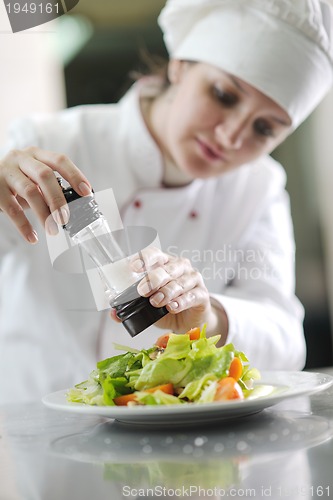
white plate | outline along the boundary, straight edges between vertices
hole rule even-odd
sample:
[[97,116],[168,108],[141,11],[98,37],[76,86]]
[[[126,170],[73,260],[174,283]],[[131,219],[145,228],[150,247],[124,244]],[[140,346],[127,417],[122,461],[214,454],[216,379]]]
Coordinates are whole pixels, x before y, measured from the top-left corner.
[[262,372],[262,378],[258,384],[262,387],[256,396],[241,401],[219,402],[200,404],[184,404],[165,406],[135,406],[131,407],[121,406],[93,406],[77,403],[71,403],[66,400],[67,389],[53,393],[43,398],[43,404],[52,409],[89,415],[94,415],[106,417],[120,421],[134,424],[165,425],[194,424],[202,422],[216,421],[244,416],[252,414],[274,405],[288,398],[292,398],[304,395],[308,395],[327,388],[333,383],[333,377],[325,374],[305,372]]

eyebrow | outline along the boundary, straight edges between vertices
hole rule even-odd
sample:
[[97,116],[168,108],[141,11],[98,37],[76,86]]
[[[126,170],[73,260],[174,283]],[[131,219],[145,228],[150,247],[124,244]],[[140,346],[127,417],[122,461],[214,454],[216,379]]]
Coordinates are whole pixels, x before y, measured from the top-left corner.
[[250,95],[248,93],[236,78],[232,75],[228,73],[226,73],[226,75],[233,83],[238,89],[240,91],[246,95]]
[[271,119],[276,122],[282,125],[287,127],[291,126],[292,123],[280,118],[275,116],[271,116]]
[[[239,80],[232,75],[228,73],[226,73],[226,75],[233,83],[239,91],[246,95],[250,95],[249,94],[244,88],[239,81]],[[271,116],[270,118],[274,121],[283,126],[287,127],[291,126],[291,121],[289,122],[279,117],[275,116]]]

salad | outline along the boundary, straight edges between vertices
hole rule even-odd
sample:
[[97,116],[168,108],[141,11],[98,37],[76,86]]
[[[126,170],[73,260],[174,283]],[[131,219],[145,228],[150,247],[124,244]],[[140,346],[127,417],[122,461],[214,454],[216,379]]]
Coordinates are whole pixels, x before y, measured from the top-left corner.
[[152,348],[140,350],[119,346],[115,346],[128,352],[98,362],[96,369],[91,372],[87,380],[78,384],[67,392],[67,401],[102,406],[111,405],[126,406],[141,405],[160,405],[202,403],[217,401],[241,400],[249,396],[253,390],[253,380],[261,378],[258,370],[250,367],[248,360],[244,353],[235,349],[234,345],[230,343],[221,347],[215,347],[221,335],[207,338],[204,328],[194,328],[182,335],[169,333],[160,337]]

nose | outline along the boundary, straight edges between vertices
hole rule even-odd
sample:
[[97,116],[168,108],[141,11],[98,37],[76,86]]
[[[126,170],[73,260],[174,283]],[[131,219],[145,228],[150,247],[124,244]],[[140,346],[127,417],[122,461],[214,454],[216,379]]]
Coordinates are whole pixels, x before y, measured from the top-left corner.
[[215,135],[216,139],[223,149],[230,149],[237,150],[241,148],[244,140],[245,133],[246,119],[236,116],[229,116],[220,121],[215,128]]

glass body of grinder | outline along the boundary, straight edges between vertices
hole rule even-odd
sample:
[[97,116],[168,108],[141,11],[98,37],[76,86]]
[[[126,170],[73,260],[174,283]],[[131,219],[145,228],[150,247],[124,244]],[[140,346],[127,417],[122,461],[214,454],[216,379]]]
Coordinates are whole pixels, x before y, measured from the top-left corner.
[[73,242],[79,245],[92,261],[98,270],[105,287],[105,292],[109,299],[110,306],[115,309],[118,317],[132,338],[153,324],[168,313],[165,307],[157,308],[151,305],[149,298],[140,296],[137,291],[137,286],[144,274],[139,275],[130,270],[128,256],[115,237],[116,233],[111,232],[106,219],[100,211],[94,194],[82,197],[70,186],[64,188],[61,178],[57,178],[68,204],[70,213],[68,222],[62,226],[68,233]]

